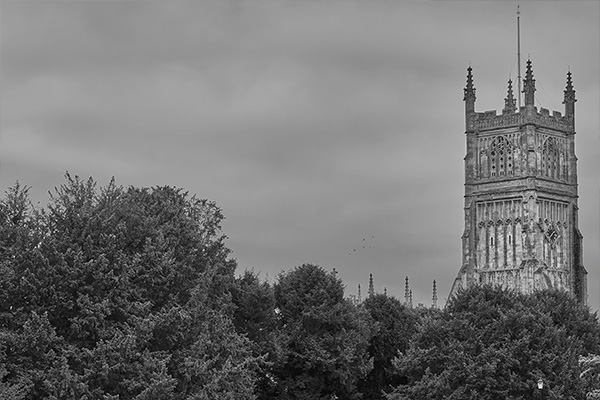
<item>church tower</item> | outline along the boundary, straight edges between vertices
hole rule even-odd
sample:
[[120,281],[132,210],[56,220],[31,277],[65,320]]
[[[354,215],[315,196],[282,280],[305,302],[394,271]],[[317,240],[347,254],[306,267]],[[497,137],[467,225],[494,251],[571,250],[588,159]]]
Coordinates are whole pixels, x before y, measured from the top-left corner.
[[587,303],[587,275],[582,258],[582,236],[578,228],[577,158],[575,154],[575,92],[569,70],[564,94],[564,115],[559,112],[536,107],[534,94],[536,90],[532,64],[528,59],[523,83],[524,105],[520,107],[515,100],[510,79],[504,108],[499,116],[496,111],[475,112],[475,91],[471,66],[467,70],[467,82],[464,91],[466,135],[464,216],[465,229],[462,238],[462,265],[450,293],[451,296],[472,284],[495,284],[527,293],[546,288],[556,288],[568,291],[580,302]]

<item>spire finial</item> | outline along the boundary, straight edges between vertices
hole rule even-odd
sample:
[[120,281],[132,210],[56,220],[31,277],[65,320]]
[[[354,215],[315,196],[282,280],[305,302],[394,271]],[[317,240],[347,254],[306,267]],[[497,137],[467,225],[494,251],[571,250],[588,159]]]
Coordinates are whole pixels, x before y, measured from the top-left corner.
[[505,106],[503,110],[503,114],[510,113],[514,113],[517,108],[513,92],[512,85],[512,81],[509,77],[508,84],[508,89],[507,96],[505,99]]
[[465,109],[467,123],[469,120],[469,116],[475,112],[475,100],[476,102],[475,89],[473,83],[472,67],[470,65],[467,69],[467,81],[466,86],[464,89],[464,96],[463,100],[465,101]]
[[535,86],[535,80],[533,77],[533,73],[531,60],[528,58],[527,62],[526,73],[525,79],[523,83],[523,92],[525,95],[525,105],[534,105],[535,100],[534,93],[536,91]]
[[527,64],[526,69],[526,75],[525,79],[531,79],[533,78],[532,63],[530,58],[528,56],[528,59],[526,63]]
[[577,101],[575,95],[575,91],[572,84],[571,71],[570,73],[570,69],[567,74],[567,78],[566,87],[564,91],[564,97],[563,104],[565,104],[565,116],[574,116],[574,103]]
[[476,98],[475,93],[475,89],[473,83],[472,67],[471,67],[469,63],[469,67],[467,69],[467,81],[466,86],[464,90],[464,98],[463,100],[468,102],[472,102],[474,103]]
[[573,88],[572,81],[572,75],[570,71],[570,69],[567,74],[567,82],[565,92],[565,94],[569,93],[574,95],[575,92]]

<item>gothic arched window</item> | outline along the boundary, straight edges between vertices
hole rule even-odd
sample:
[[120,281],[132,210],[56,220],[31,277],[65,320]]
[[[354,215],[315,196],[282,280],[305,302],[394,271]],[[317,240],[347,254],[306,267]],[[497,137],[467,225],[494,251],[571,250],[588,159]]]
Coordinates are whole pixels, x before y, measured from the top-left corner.
[[542,175],[553,179],[557,179],[561,178],[561,169],[560,156],[558,146],[554,138],[550,137],[544,143],[542,148],[541,161],[541,169]]
[[510,142],[504,136],[498,136],[492,143],[488,151],[488,171],[490,171],[490,177],[504,176],[513,174],[513,148]]

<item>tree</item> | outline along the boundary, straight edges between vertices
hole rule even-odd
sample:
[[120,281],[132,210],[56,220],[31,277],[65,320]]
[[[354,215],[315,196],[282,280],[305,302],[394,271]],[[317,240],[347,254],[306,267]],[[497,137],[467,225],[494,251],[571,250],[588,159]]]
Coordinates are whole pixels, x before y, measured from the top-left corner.
[[580,375],[586,394],[586,399],[591,400],[596,399],[600,399],[600,356],[597,354],[590,354],[586,356],[580,356],[579,363],[581,371]]
[[598,331],[598,322],[597,313],[592,313],[589,308],[573,301],[572,295],[564,291],[551,289],[537,292],[532,295],[527,297],[528,304],[532,307],[539,309],[543,313],[549,315],[554,326],[561,327],[565,329],[568,336],[573,340],[577,340],[582,352],[581,354],[595,353],[600,345],[600,335]]
[[373,334],[369,318],[365,311],[356,307],[353,303],[343,297],[344,289],[342,282],[334,272],[328,273],[317,265],[305,264],[287,273],[281,273],[274,288],[276,309],[279,316],[279,334],[278,341],[283,352],[273,367],[272,386],[270,392],[263,394],[263,398],[293,399],[329,399],[333,397],[352,399],[361,397],[356,388],[358,381],[370,371],[372,364],[367,352],[367,346]]
[[405,352],[408,348],[410,339],[416,334],[418,318],[415,311],[404,306],[398,299],[382,294],[376,294],[367,298],[362,304],[375,324],[376,333],[371,339],[368,349],[368,353],[373,359],[373,368],[365,378],[360,382],[359,387],[366,398],[374,400],[383,399],[384,392],[390,391],[392,386],[396,386],[402,382],[403,377],[398,375],[392,364],[392,362],[399,352]]
[[252,398],[259,356],[252,355],[252,343],[234,329],[231,295],[235,281],[235,261],[230,259],[221,228],[223,213],[213,202],[197,199],[181,189],[169,187],[141,188],[116,186],[114,180],[99,189],[94,179],[82,180],[67,173],[65,183],[54,191],[46,208],[37,210],[30,203],[27,188],[18,184],[8,190],[0,206],[0,392],[12,393],[17,398],[44,398],[165,399]]
[[[534,396],[536,383],[541,377],[548,389],[548,398],[580,398],[584,394],[579,376],[578,356],[591,348],[585,348],[581,335],[582,330],[566,315],[561,317],[545,308],[544,304],[552,304],[558,296],[553,292],[543,292],[529,296],[491,286],[474,286],[452,298],[441,314],[424,319],[411,347],[394,362],[399,373],[407,376],[408,384],[396,386],[388,399],[495,399],[499,398],[526,399]],[[560,297],[564,310],[572,310],[585,321],[582,325],[590,336],[597,336],[600,331],[598,324],[589,314],[589,310],[568,296]]]
[[211,299],[215,293],[209,288],[218,278],[218,274],[209,271],[203,282],[192,290],[191,297],[185,308],[176,314],[176,326],[180,327],[176,331],[186,345],[174,352],[172,366],[174,375],[179,383],[179,390],[183,398],[198,400],[221,399],[229,400],[246,399],[254,399],[256,376],[259,366],[263,361],[261,357],[252,354],[253,348],[249,339],[235,331],[233,320],[226,314],[219,311],[219,307],[210,307],[211,302],[229,302],[228,295]]
[[277,339],[277,315],[275,311],[275,301],[273,288],[268,281],[260,279],[258,273],[246,270],[242,275],[237,278],[231,292],[234,306],[233,321],[238,333],[247,337],[251,343],[253,351],[253,355],[261,359],[257,373],[257,393],[268,391],[272,383],[272,366],[281,354]]
[[232,301],[235,306],[234,317],[234,322],[237,330],[241,333],[247,335],[249,339],[258,344],[266,344],[266,342],[272,342],[271,337],[277,323],[277,316],[275,312],[275,301],[273,287],[266,281],[261,281],[257,273],[246,270],[240,277],[236,278],[235,284],[232,290]]

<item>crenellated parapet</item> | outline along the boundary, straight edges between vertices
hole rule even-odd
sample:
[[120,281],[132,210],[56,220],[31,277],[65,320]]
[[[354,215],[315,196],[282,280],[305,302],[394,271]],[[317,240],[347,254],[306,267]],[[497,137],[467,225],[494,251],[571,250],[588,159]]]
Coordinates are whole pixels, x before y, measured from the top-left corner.
[[553,111],[551,115],[548,109],[542,108],[538,112],[536,108],[534,114],[527,114],[522,112],[508,113],[498,115],[496,110],[481,112],[475,112],[470,114],[467,123],[469,130],[476,130],[481,131],[499,128],[505,128],[527,124],[533,124],[539,126],[561,131],[574,132],[574,121],[571,117],[564,116],[558,111]]

